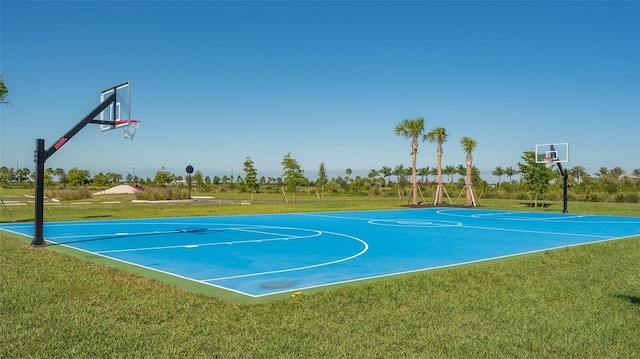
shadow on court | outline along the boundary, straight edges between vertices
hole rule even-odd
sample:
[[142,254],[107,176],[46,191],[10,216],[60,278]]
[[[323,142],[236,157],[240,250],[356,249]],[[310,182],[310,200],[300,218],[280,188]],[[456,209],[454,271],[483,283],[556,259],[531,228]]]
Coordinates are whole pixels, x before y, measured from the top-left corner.
[[164,231],[160,231],[137,233],[127,233],[110,235],[94,238],[52,243],[47,244],[51,246],[93,242],[107,240],[152,236],[174,235],[183,233],[187,234],[204,235],[213,234],[223,232],[223,230],[198,227],[193,228],[179,229]]

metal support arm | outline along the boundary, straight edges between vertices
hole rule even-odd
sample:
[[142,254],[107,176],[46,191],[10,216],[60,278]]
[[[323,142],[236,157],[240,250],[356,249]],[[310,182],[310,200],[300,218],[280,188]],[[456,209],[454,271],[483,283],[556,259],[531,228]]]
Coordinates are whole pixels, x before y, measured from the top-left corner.
[[71,129],[45,151],[45,139],[36,139],[36,147],[34,159],[36,163],[35,205],[34,224],[34,237],[30,245],[37,247],[41,247],[46,245],[43,234],[44,220],[44,180],[45,162],[50,157],[66,143],[76,134],[89,123],[100,124],[108,124],[115,125],[115,121],[99,121],[94,119],[109,106],[116,101],[116,91],[98,105]]

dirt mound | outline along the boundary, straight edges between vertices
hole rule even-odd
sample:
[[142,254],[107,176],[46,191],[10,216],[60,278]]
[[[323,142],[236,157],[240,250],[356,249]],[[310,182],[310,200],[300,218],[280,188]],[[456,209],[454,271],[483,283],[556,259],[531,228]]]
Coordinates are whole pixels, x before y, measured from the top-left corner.
[[105,190],[94,193],[94,195],[98,195],[117,194],[134,194],[138,192],[139,192],[139,190],[129,185],[119,185]]

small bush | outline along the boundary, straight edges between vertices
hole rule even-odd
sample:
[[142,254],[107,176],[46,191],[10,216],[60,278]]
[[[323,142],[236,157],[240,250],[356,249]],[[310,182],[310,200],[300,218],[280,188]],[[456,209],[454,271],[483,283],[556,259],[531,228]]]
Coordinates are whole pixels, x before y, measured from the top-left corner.
[[166,200],[189,199],[189,193],[188,189],[180,188],[162,187],[164,188],[145,187],[144,190],[136,193],[136,198],[140,200]]
[[77,200],[91,198],[91,193],[88,189],[83,187],[75,190],[68,189],[64,189],[56,190],[46,191],[45,196],[62,200]]
[[640,194],[636,193],[619,193],[614,196],[613,201],[617,203],[640,203]]

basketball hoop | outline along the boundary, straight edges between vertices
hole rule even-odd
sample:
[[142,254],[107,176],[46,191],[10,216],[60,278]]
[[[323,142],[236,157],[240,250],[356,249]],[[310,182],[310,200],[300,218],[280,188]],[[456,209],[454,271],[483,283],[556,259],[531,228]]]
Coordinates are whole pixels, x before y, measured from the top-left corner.
[[125,124],[122,125],[124,132],[124,138],[126,139],[133,140],[134,137],[139,126],[140,126],[141,122],[137,120],[130,120],[128,121],[123,121]]
[[552,167],[554,162],[555,162],[555,159],[552,157],[548,157],[544,159],[545,163],[546,163],[547,167]]

